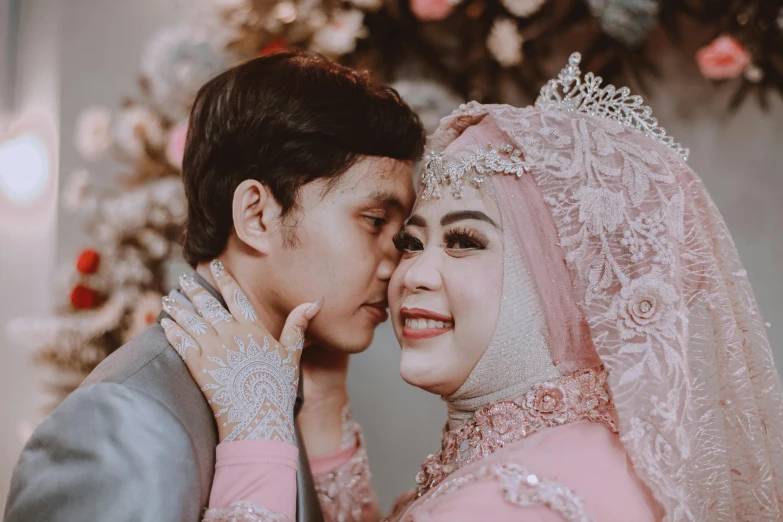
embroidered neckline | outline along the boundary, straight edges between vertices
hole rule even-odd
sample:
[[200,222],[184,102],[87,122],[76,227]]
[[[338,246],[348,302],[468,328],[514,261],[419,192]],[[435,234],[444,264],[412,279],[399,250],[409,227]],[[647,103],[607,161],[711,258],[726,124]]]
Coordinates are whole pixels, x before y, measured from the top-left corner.
[[525,438],[546,428],[560,426],[582,420],[604,423],[613,433],[618,433],[613,417],[614,408],[607,390],[608,372],[602,367],[577,371],[564,377],[558,381],[538,383],[520,399],[490,404],[475,412],[472,420],[457,429],[449,431],[444,430],[441,449],[437,454],[431,455],[423,462],[421,471],[416,476],[419,497],[441,482],[456,470],[487,456],[509,444]]

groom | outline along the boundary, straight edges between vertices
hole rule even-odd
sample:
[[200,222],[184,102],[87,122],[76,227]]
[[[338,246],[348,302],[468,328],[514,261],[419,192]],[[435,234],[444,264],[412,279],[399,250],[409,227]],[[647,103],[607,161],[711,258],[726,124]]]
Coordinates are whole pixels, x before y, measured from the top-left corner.
[[[214,78],[199,91],[192,112],[183,168],[188,207],[184,254],[207,289],[215,290],[206,264],[218,256],[244,289],[263,323],[277,337],[289,312],[297,305],[324,297],[324,305],[306,333],[317,347],[308,348],[302,361],[306,399],[299,415],[300,454],[321,455],[338,449],[342,435],[341,411],[346,402],[345,383],[348,355],[368,348],[376,326],[386,318],[386,286],[399,258],[391,242],[414,203],[411,164],[422,155],[424,139],[420,121],[395,92],[317,55],[291,52],[252,60]],[[13,476],[5,514],[5,522],[199,521],[208,502],[213,473],[217,435],[211,409],[157,323],[111,355],[41,425],[27,443]],[[300,461],[298,521],[319,521],[320,513],[307,479],[307,461]]]

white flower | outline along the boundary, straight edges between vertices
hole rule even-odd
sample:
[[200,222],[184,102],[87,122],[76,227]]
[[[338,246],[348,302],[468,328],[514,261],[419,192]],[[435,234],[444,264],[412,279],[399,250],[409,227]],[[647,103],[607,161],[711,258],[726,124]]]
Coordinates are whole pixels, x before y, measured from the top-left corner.
[[169,115],[179,118],[186,116],[197,91],[205,82],[231,66],[233,61],[231,55],[225,48],[226,40],[233,34],[226,28],[200,26],[193,24],[186,24],[167,28],[155,35],[146,48],[142,59],[141,70],[148,83],[152,95],[158,107]]
[[165,257],[169,253],[170,246],[166,238],[157,232],[149,228],[145,228],[138,234],[137,238],[140,244],[145,247],[148,254],[153,260],[159,260]]
[[678,315],[674,305],[680,299],[674,286],[664,280],[660,268],[656,266],[643,276],[632,280],[627,284],[623,286],[619,294],[615,296],[609,310],[610,316],[615,319],[622,338],[628,339],[641,335],[660,335],[670,338],[676,338],[675,321]]
[[381,8],[383,4],[383,0],[351,0],[351,3],[356,7],[363,10],[368,11],[374,12]]
[[497,19],[493,24],[487,40],[487,46],[490,52],[497,61],[504,67],[511,67],[520,64],[523,59],[523,54],[522,47],[524,40],[518,30],[516,22],[510,19]]
[[61,196],[63,207],[70,212],[75,212],[79,210],[85,210],[84,205],[90,198],[91,179],[89,174],[85,169],[80,169],[73,172],[66,183]]
[[75,145],[80,154],[87,160],[95,160],[109,148],[112,144],[111,127],[111,112],[108,108],[99,106],[95,106],[84,109],[77,118],[75,138]]
[[761,82],[764,78],[764,73],[763,69],[754,64],[750,64],[745,70],[743,74],[748,81],[753,83],[757,83]]
[[502,0],[502,3],[509,12],[515,16],[522,18],[528,17],[538,12],[546,1],[547,0]]
[[329,56],[336,57],[353,52],[356,47],[356,40],[365,36],[366,30],[363,24],[364,13],[357,9],[339,11],[331,20],[317,31],[313,36],[310,46],[312,50]]
[[161,147],[164,137],[164,132],[161,125],[160,119],[157,114],[147,107],[139,105],[133,105],[120,113],[115,124],[114,134],[117,144],[126,152],[135,158],[144,154],[146,144],[156,147]]
[[135,307],[131,313],[127,328],[123,333],[123,342],[127,342],[140,333],[157,319],[162,310],[161,295],[151,291],[143,294],[138,297]]
[[418,114],[424,127],[428,134],[434,132],[438,127],[441,119],[451,114],[455,107],[459,106],[464,101],[440,83],[428,80],[418,79],[408,79],[395,82],[392,86],[409,106]]

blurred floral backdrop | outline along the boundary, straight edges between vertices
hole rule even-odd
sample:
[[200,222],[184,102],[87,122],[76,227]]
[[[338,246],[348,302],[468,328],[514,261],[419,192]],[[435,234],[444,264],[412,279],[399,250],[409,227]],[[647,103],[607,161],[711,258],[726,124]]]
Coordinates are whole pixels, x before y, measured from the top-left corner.
[[[168,291],[167,267],[179,258],[178,242],[185,211],[180,171],[190,105],[199,87],[212,76],[239,62],[291,48],[303,48],[317,51],[393,85],[420,116],[429,132],[462,101],[507,102],[532,101],[541,85],[563,64],[561,58],[578,49],[584,55],[583,68],[601,74],[608,82],[622,77],[643,93],[647,79],[659,74],[656,52],[663,37],[676,49],[681,48],[685,32],[705,35],[694,58],[705,82],[722,82],[735,93],[726,111],[752,98],[764,105],[769,95],[783,94],[783,0],[403,0],[300,1],[210,0],[196,14],[153,36],[141,58],[138,86],[128,85],[128,98],[117,112],[101,106],[85,107],[72,137],[87,166],[70,175],[63,197],[63,208],[82,215],[92,245],[58,271],[54,289],[61,302],[57,316],[17,320],[8,326],[11,336],[35,347],[36,361],[56,369],[57,381],[50,383],[56,402],[74,389],[100,361],[157,318],[161,296]],[[119,185],[99,189],[92,181],[90,165],[110,154],[121,172]]]

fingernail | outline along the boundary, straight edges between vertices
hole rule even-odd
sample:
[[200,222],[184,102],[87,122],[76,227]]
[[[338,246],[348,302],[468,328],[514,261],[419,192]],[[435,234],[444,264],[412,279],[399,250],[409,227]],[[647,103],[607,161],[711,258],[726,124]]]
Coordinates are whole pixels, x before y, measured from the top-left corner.
[[225,273],[225,269],[223,263],[218,259],[214,259],[210,264],[211,272],[215,278],[221,277]]
[[182,273],[179,279],[180,285],[186,292],[195,290],[199,288],[198,284],[193,277],[186,273]]
[[195,312],[196,310],[191,302],[183,293],[175,289],[171,290],[168,296],[171,300],[172,303],[175,303],[179,306]]
[[171,310],[172,300],[168,295],[162,297],[161,300],[162,305],[164,310],[171,315],[172,314]]
[[168,330],[173,324],[173,323],[174,322],[167,318],[163,318],[160,323],[164,330]]
[[321,297],[311,305],[307,310],[305,314],[308,320],[312,319],[316,315],[320,309],[324,301],[324,297]]

